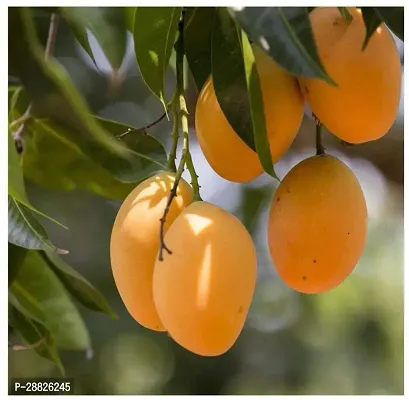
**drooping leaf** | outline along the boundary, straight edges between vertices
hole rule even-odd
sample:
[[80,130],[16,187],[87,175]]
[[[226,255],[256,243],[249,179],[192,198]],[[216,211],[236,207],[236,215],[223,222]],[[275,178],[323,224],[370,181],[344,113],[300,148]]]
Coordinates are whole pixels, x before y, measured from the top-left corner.
[[309,20],[307,7],[246,7],[242,9],[234,11],[237,20],[250,38],[260,44],[276,62],[289,72],[295,75],[309,77],[319,78],[333,85],[337,85],[330,76],[329,76],[321,62],[316,49],[312,29]]
[[116,318],[116,316],[105,299],[102,294],[74,269],[69,265],[59,256],[54,253],[47,252],[42,254],[43,257],[64,285],[68,292],[86,307],[92,310],[102,312],[113,318]]
[[404,41],[404,7],[373,7],[378,15],[398,38]]
[[135,12],[134,21],[134,39],[136,59],[142,76],[149,89],[156,95],[166,108],[166,104],[164,90],[164,77],[174,45],[178,24],[181,14],[181,7],[137,7]]
[[[25,150],[22,155],[22,166],[25,178],[34,182],[39,185],[48,189],[70,191],[76,188],[87,190],[104,197],[116,200],[122,200],[128,195],[135,185],[134,183],[123,183],[114,178],[111,174],[98,163],[94,162],[82,153],[78,146],[68,145],[58,133],[50,134],[42,125],[34,122],[29,129],[30,134],[25,137]],[[54,168],[48,168],[51,164]],[[46,158],[42,155],[47,154]]]
[[366,34],[362,48],[362,50],[364,50],[369,42],[370,39],[378,27],[382,22],[377,13],[373,7],[362,7],[361,10],[366,29]]
[[236,24],[230,16],[225,8],[217,8],[215,16],[212,37],[211,62],[213,83],[216,95],[221,108],[231,126],[244,142],[254,150],[256,151],[253,133],[249,100],[240,39]]
[[[90,116],[88,108],[63,68],[51,59],[44,61],[44,51],[38,39],[30,10],[26,8],[9,8],[9,15],[9,62],[20,78],[33,104],[33,113],[37,116],[49,118],[56,124],[60,125],[69,130],[75,131],[82,141],[90,142],[102,152],[112,153],[111,157],[121,160],[130,155],[125,146],[115,140]],[[126,162],[127,167],[133,169],[132,163]]]
[[8,284],[11,284],[15,278],[27,254],[28,250],[22,247],[18,246],[8,243]]
[[83,29],[88,28],[94,35],[111,65],[113,69],[119,69],[122,63],[126,50],[126,35],[125,14],[123,8],[119,7],[63,7],[62,10],[64,15],[71,21]]
[[122,182],[138,182],[158,171],[166,169],[166,153],[163,147],[158,140],[140,131],[133,131],[133,128],[123,124],[100,118],[93,118],[109,132],[112,138],[129,131],[131,132],[120,139],[113,139],[119,142],[126,144],[127,159],[117,157],[103,148],[99,146],[94,142],[86,140],[75,131],[68,130],[51,122],[35,121],[31,124],[37,129],[40,129],[47,133],[55,136],[73,149],[108,171],[113,177]]
[[246,34],[240,29],[243,56],[250,110],[255,146],[262,166],[265,172],[277,179],[278,179],[275,173],[270,151],[270,147],[267,135],[262,94],[260,86],[260,81],[252,48]]
[[81,350],[90,348],[90,340],[88,332],[84,323],[77,309],[72,302],[67,293],[63,285],[38,252],[29,252],[14,281],[10,288],[11,297],[9,296],[10,302],[22,313],[27,317],[40,323],[46,327],[54,336],[58,347],[69,349]]
[[89,41],[87,32],[86,27],[82,25],[76,21],[70,20],[69,23],[70,26],[74,35],[78,42],[85,51],[90,57],[94,64],[96,65],[96,62]]
[[199,93],[211,73],[211,39],[214,16],[217,8],[212,7],[191,7],[186,10],[185,19],[185,31],[184,40],[186,57],[191,72]]
[[32,350],[41,356],[55,363],[64,376],[64,369],[57,351],[54,338],[50,331],[43,325],[29,318],[13,306],[9,312],[9,324],[13,327]]
[[19,246],[29,249],[40,250],[45,250],[66,254],[68,250],[58,249],[49,239],[47,233],[44,228],[32,214],[30,210],[11,196],[8,196],[8,241],[13,244]]
[[8,142],[8,191],[9,195],[16,199],[20,203],[29,209],[65,228],[66,227],[54,219],[48,216],[41,212],[31,205],[27,197],[23,176],[22,169],[20,163],[20,158],[16,150],[11,132],[9,129]]

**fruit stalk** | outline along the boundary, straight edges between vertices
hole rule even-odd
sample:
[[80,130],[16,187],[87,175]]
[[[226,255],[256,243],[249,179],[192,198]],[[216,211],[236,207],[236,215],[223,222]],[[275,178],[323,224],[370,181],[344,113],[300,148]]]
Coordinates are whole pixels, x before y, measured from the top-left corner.
[[[160,245],[158,257],[159,261],[163,261],[163,253],[164,249],[169,254],[173,253],[166,245],[164,241],[164,226],[173,200],[176,195],[179,182],[183,173],[186,163],[189,165],[189,170],[192,180],[192,185],[194,189],[194,199],[200,199],[199,186],[189,150],[188,114],[184,92],[184,70],[183,66],[184,52],[184,40],[183,36],[184,22],[184,11],[179,24],[179,36],[176,45],[176,86],[175,97],[179,102],[179,115],[182,129],[183,141],[181,157],[176,173],[175,181],[169,195],[163,216],[160,220]],[[173,144],[170,159],[176,155],[177,140],[178,132],[174,125],[174,129]],[[176,107],[172,101],[172,106],[176,111]],[[175,111],[174,118],[177,113]]]
[[186,157],[186,166],[189,171],[191,178],[191,183],[193,190],[193,202],[198,201],[202,201],[202,199],[200,195],[200,186],[198,180],[198,176],[195,170],[193,162],[190,151],[188,150]]
[[[168,165],[168,169],[173,172],[176,172],[176,161],[175,163],[176,158],[177,148],[179,136],[179,116],[175,99],[178,97],[175,95],[171,102],[171,108],[173,120],[173,125],[171,137],[172,137],[172,146],[169,154]],[[175,90],[175,94],[177,94],[177,87]]]
[[322,142],[322,125],[319,119],[315,116],[314,117],[316,125],[316,154],[319,155],[324,155],[325,153],[325,149]]

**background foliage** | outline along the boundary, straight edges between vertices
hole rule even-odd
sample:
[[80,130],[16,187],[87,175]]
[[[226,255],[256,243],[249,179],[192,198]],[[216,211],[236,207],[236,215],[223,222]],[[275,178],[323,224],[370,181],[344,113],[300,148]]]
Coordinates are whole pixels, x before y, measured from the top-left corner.
[[[171,97],[175,82],[175,58],[173,50],[181,8],[61,8],[53,60],[44,59],[52,9],[9,8],[9,331],[9,377],[21,377],[66,375],[76,377],[77,393],[304,394],[403,394],[403,110],[390,133],[379,141],[348,148],[329,135],[324,136],[328,151],[349,163],[363,185],[370,212],[370,232],[365,254],[353,275],[340,287],[321,296],[303,296],[287,289],[275,275],[266,249],[264,219],[277,182],[266,174],[250,184],[236,185],[218,178],[205,161],[194,139],[193,118],[197,94],[211,71],[214,77],[216,92],[223,111],[244,141],[257,150],[263,149],[265,131],[258,85],[251,84],[258,77],[251,73],[254,60],[247,40],[265,40],[270,46],[270,56],[292,73],[316,77],[332,82],[318,59],[309,27],[306,8],[247,8],[241,9],[187,8],[185,18],[186,63],[190,69],[185,83],[192,134],[192,155],[201,180],[203,198],[223,207],[241,218],[252,234],[258,251],[260,279],[246,327],[233,349],[219,358],[199,358],[176,345],[164,334],[147,331],[136,324],[126,312],[113,283],[109,262],[109,234],[120,202],[139,181],[166,167],[170,143],[170,124],[165,118],[152,128],[136,130],[158,120]],[[298,161],[313,153],[314,127],[308,114],[290,152],[273,169],[267,152],[258,151],[266,173],[281,178]],[[396,35],[397,45],[403,48],[403,8],[362,8],[369,37],[383,20]],[[11,137],[23,124],[12,124],[24,114],[31,102],[31,117],[24,123],[23,152],[20,156]],[[16,344],[35,345],[32,350],[12,351]],[[113,137],[132,131],[118,140]],[[156,57],[147,56],[152,49]]]

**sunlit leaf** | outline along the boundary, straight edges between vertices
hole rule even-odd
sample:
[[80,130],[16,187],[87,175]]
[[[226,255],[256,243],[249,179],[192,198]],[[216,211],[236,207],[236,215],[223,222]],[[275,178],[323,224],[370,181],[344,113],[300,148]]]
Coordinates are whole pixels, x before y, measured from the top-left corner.
[[134,39],[136,59],[142,76],[145,82],[150,89],[160,100],[166,109],[166,104],[164,90],[164,82],[165,72],[167,68],[172,51],[176,35],[178,24],[181,14],[181,7],[137,7],[135,12],[134,23]]
[[90,340],[88,332],[84,323],[77,309],[72,302],[67,293],[63,285],[42,257],[39,252],[31,251],[25,259],[10,289],[12,295],[9,299],[16,308],[27,317],[40,323],[46,327],[55,337],[57,346],[62,348],[79,350],[90,348]]
[[245,73],[249,102],[252,125],[252,129],[254,137],[255,145],[261,164],[265,172],[266,172],[273,177],[278,179],[275,173],[270,151],[270,147],[267,135],[262,94],[260,86],[260,81],[255,62],[255,56],[246,34],[240,29]]

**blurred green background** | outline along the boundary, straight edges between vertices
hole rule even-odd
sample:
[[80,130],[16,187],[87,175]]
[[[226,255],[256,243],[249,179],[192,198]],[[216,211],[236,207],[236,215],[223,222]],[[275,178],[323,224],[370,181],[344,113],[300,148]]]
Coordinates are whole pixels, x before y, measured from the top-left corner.
[[[218,177],[207,164],[194,138],[194,107],[198,94],[189,78],[187,83],[192,139],[192,154],[199,176],[203,198],[223,207],[240,218],[251,232],[257,248],[259,264],[259,278],[253,302],[244,330],[233,348],[225,355],[213,358],[203,358],[184,350],[163,333],[152,332],[141,327],[129,316],[117,292],[110,269],[109,256],[110,231],[120,203],[95,196],[83,191],[63,192],[53,191],[28,183],[29,194],[33,204],[69,227],[67,232],[46,220],[42,220],[55,245],[71,250],[66,260],[97,287],[107,298],[119,318],[115,321],[104,315],[87,311],[79,305],[91,335],[93,347],[92,357],[82,352],[63,352],[62,357],[67,376],[75,378],[76,393],[83,394],[403,394],[403,101],[397,121],[389,133],[381,140],[357,146],[345,146],[326,132],[323,140],[328,152],[341,158],[353,169],[361,183],[368,203],[369,217],[369,234],[364,254],[352,275],[338,288],[322,295],[301,295],[287,288],[277,276],[269,256],[266,240],[266,214],[277,184],[266,175],[246,185],[229,183]],[[162,114],[162,106],[147,89],[139,75],[133,52],[132,37],[128,38],[128,53],[120,72],[121,80],[113,85],[110,66],[92,35],[90,41],[99,69],[95,68],[89,57],[76,42],[67,26],[62,23],[58,32],[55,54],[87,101],[95,114],[136,126],[145,126]],[[9,378],[28,377],[56,377],[60,374],[54,365],[30,350],[9,352]],[[314,124],[307,112],[300,132],[290,151],[275,167],[280,179],[298,162],[314,153]],[[169,148],[170,123],[165,120],[149,131]],[[48,31],[49,14],[39,12],[37,18],[44,40]],[[173,88],[174,74],[172,59],[169,75],[168,90]],[[398,43],[402,52],[404,44]]]

